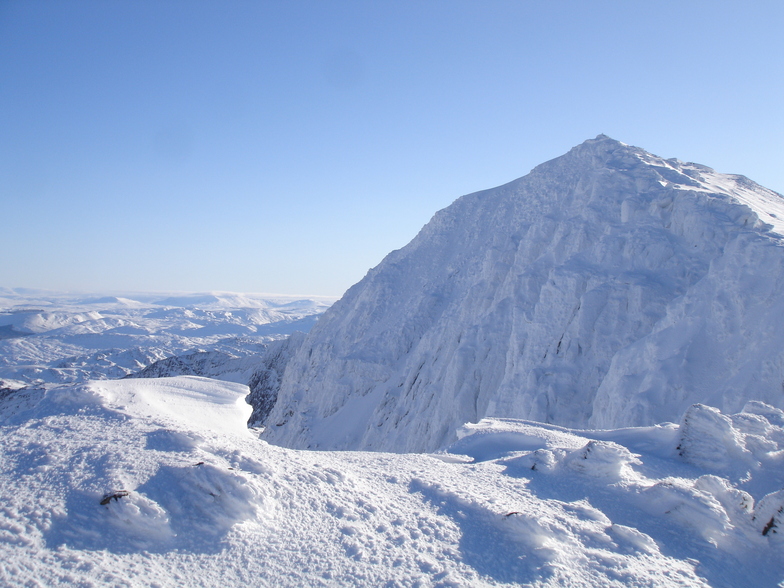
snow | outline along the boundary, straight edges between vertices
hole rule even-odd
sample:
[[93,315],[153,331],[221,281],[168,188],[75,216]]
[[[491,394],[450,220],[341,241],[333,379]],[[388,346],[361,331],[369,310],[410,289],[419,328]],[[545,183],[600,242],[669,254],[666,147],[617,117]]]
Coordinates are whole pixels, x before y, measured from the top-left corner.
[[215,380],[190,376],[166,378],[141,379],[139,383],[132,383],[128,380],[92,382],[84,387],[85,393],[100,396],[100,403],[117,407],[129,415],[146,417],[165,424],[172,423],[177,427],[195,430],[208,430],[212,433],[222,435],[251,435],[246,423],[253,409],[243,400],[248,391],[245,385],[227,382],[217,386]]
[[[756,402],[749,413],[727,415],[699,406],[679,424],[591,432],[511,419],[487,419],[461,428],[461,440],[436,454],[306,451],[270,446],[244,425],[251,410],[243,401],[248,388],[236,383],[185,376],[172,378],[108,380],[58,386],[45,391],[26,390],[0,399],[3,421],[0,437],[0,581],[1,585],[162,586],[356,586],[379,585],[402,586],[774,586],[784,579],[784,542],[780,541],[784,443],[779,410]],[[734,439],[755,457],[754,464],[738,452],[710,453],[710,447],[692,443],[686,456],[677,447],[697,435],[727,439],[727,426],[737,428]],[[698,432],[692,425],[694,414],[708,414]]]
[[406,248],[392,253],[317,320],[333,300],[230,293],[74,295],[0,288],[0,586],[614,586],[784,586],[784,377],[783,198],[745,178],[669,159],[599,136],[503,187],[463,197],[437,215]]
[[458,427],[488,417],[510,417],[575,427],[615,428],[677,421],[690,406],[701,402],[729,414],[739,413],[750,399],[783,409],[784,353],[784,197],[741,176],[721,174],[701,165],[662,158],[601,135],[504,186],[465,196],[436,214],[409,245],[391,253],[327,311],[286,363],[276,389],[267,389],[263,398],[276,400],[265,421],[264,439],[293,448],[431,451],[456,440]]
[[270,341],[301,331],[309,330],[323,311],[333,302],[334,298],[243,294],[222,292],[201,294],[158,294],[89,295],[2,288],[0,292],[0,389],[87,381],[91,379],[117,378],[135,373],[159,361],[169,359],[169,363],[155,366],[147,375],[173,375],[189,373],[246,382],[257,366],[256,358]]

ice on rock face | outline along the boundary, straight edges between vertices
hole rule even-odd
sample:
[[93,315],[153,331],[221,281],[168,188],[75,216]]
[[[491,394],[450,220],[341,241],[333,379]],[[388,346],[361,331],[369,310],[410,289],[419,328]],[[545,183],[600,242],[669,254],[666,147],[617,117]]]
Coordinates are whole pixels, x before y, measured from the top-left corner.
[[733,460],[738,459],[749,463],[754,458],[745,447],[743,435],[733,425],[732,420],[713,407],[698,404],[693,406],[685,413],[681,422],[679,433],[679,442],[676,448],[679,455],[687,461],[706,469],[715,469],[722,470],[728,467]]
[[755,509],[754,514],[754,521],[758,530],[765,536],[769,536],[771,540],[779,544],[784,544],[784,490],[766,495],[759,503]]
[[293,354],[301,345],[304,338],[304,333],[296,332],[288,338],[271,343],[265,354],[262,365],[254,371],[248,383],[250,390],[246,400],[254,409],[248,422],[249,426],[262,425],[275,404],[280,380],[288,362]]
[[592,440],[582,448],[567,455],[565,462],[573,470],[597,477],[616,479],[622,479],[630,475],[629,465],[643,463],[626,448],[616,443]]
[[720,174],[704,166],[664,159],[601,135],[540,166],[526,176],[497,188],[467,195],[437,213],[409,245],[391,253],[322,317],[287,363],[277,389],[264,396],[278,398],[265,421],[264,438],[274,443],[299,448],[428,451],[454,441],[460,425],[487,417],[521,418],[573,427],[620,427],[678,420],[688,407],[700,401],[732,414],[754,399],[781,408],[784,376],[784,250],[782,246],[784,198],[740,176]]

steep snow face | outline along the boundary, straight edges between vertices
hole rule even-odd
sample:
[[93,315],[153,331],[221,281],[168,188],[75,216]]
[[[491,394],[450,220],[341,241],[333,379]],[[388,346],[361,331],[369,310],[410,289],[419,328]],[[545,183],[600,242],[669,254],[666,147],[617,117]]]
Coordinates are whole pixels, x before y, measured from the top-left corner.
[[272,342],[266,350],[259,364],[247,380],[250,391],[246,400],[253,408],[251,416],[248,421],[249,427],[255,427],[263,425],[276,402],[281,378],[290,359],[303,342],[305,334],[297,331],[288,338]]
[[784,373],[784,283],[784,198],[742,177],[720,174],[701,165],[663,159],[601,135],[505,186],[465,196],[437,214],[408,246],[389,255],[324,315],[287,365],[263,436],[271,442],[300,448],[426,451],[454,441],[457,427],[489,416],[522,418],[577,427],[646,425],[677,418],[693,403],[704,402],[735,413],[752,397],[781,408]]

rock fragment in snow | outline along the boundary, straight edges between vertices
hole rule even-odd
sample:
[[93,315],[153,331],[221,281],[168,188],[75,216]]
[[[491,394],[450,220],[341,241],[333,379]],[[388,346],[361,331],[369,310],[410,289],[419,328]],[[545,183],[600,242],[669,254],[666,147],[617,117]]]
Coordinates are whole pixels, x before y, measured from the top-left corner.
[[105,494],[102,498],[100,502],[101,505],[108,505],[112,500],[116,501],[124,497],[129,496],[130,492],[123,490],[119,491],[116,491]]

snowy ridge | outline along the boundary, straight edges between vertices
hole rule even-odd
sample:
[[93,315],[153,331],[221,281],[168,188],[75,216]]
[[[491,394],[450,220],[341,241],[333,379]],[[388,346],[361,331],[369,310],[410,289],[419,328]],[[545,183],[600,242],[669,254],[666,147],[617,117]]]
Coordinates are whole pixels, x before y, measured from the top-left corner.
[[455,440],[458,426],[487,417],[513,417],[572,426],[619,427],[677,420],[690,405],[701,402],[735,414],[752,398],[781,408],[784,376],[784,250],[780,235],[784,198],[740,176],[720,174],[704,166],[661,158],[601,135],[534,169],[529,175],[498,188],[464,196],[435,216],[409,245],[391,253],[324,315],[286,366],[263,437],[273,443],[299,448],[431,451]]
[[[0,398],[0,562],[0,585],[222,586],[413,585],[432,587],[480,586],[755,586],[771,588],[783,580],[784,412],[759,402],[750,405],[747,412],[727,416],[706,407],[691,408],[679,424],[600,431],[585,431],[510,419],[487,419],[461,428],[461,439],[448,449],[433,455],[289,450],[263,443],[245,425],[251,408],[243,402],[247,387],[194,376],[157,379],[126,379],[56,387],[44,392],[26,391]],[[706,437],[738,446],[717,457]]]
[[217,351],[198,351],[168,358],[153,363],[138,372],[127,375],[125,378],[156,378],[180,376],[184,375],[205,377],[246,384],[261,363],[258,356],[237,357],[231,354]]
[[660,168],[659,172],[663,179],[659,182],[665,187],[676,187],[696,191],[727,196],[733,201],[748,207],[757,216],[752,222],[770,225],[770,230],[784,236],[784,200],[781,195],[755,183],[744,176],[718,173],[713,169],[703,165],[672,159],[664,160],[636,148],[635,154],[642,162]]

